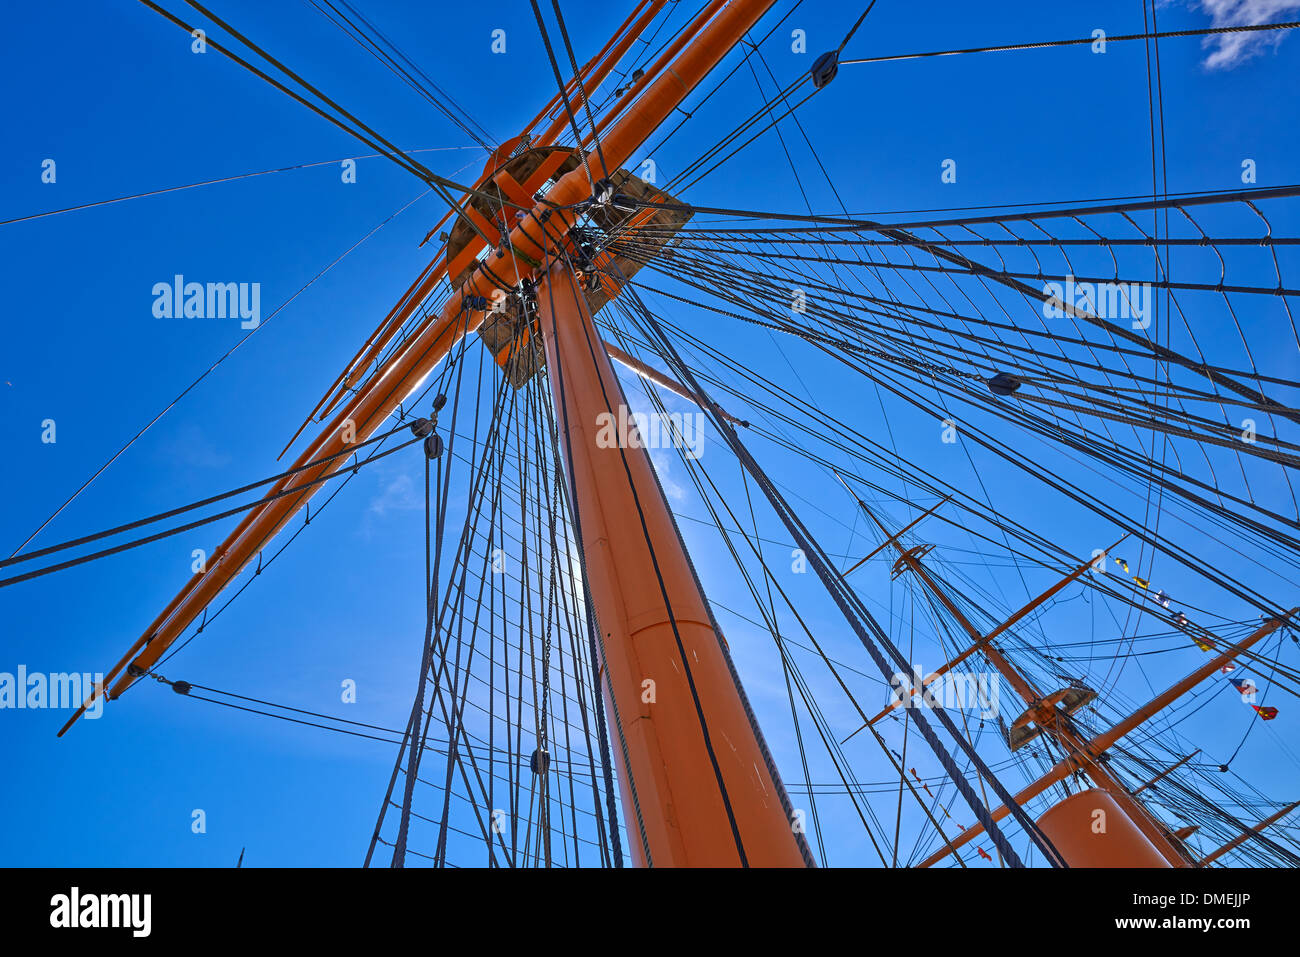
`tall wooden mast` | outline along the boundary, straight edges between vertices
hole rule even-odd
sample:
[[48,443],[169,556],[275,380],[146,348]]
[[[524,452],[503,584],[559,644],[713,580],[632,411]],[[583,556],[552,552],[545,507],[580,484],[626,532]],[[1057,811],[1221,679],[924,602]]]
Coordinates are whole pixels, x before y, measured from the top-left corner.
[[[1200,682],[1271,634],[1293,617],[1300,609],[1293,608],[1284,615],[1268,620],[1249,636],[1212,658],[1107,730],[1084,742],[1081,748],[1071,751],[1045,774],[1014,796],[1015,804],[1022,805],[1079,770],[1087,773],[1097,767],[1104,754],[1123,737],[1160,712]],[[948,846],[924,861],[920,866],[927,867],[939,863],[950,853],[978,836],[982,829],[976,824],[951,840]],[[999,807],[990,814],[994,820],[1000,820],[1010,812],[1007,807]],[[1185,859],[1183,866],[1192,866],[1193,862]]]
[[[1082,754],[1087,742],[1058,707],[1060,694],[1049,695],[1037,688],[990,642],[973,625],[937,584],[912,550],[905,550],[894,541],[900,552],[900,562],[915,573],[981,649],[983,655],[1011,685],[1026,707],[1026,716],[1052,737],[1070,754]],[[1081,768],[1095,786],[1108,796],[1107,803],[1113,805],[1127,818],[1169,866],[1180,867],[1190,864],[1161,827],[1106,767],[1094,759],[1081,763]],[[1151,866],[1154,862],[1143,843],[1134,839],[1132,848],[1116,856],[1112,863],[1122,866]],[[1080,866],[1084,861],[1068,859],[1071,866]]]
[[[534,278],[553,236],[566,234],[583,214],[582,204],[593,197],[587,171],[603,179],[627,160],[770,7],[775,0],[715,0],[683,33],[691,39],[672,65],[656,63],[660,73],[649,72],[614,106],[619,115],[601,135],[601,152],[588,154],[586,166],[567,173],[511,230],[490,265],[480,264],[449,299],[440,314],[419,326],[404,346],[365,381],[291,467],[292,474],[276,483],[216,550],[205,570],[192,577],[104,678],[110,700],[116,698],[150,668],[214,598],[231,582],[310,500],[324,478],[345,467],[350,446],[373,436],[417,384],[442,360],[461,337],[475,331],[484,322],[485,312],[470,303],[493,298],[493,292],[514,294],[514,277]],[[403,296],[393,311],[400,326],[448,273],[446,261],[432,263]],[[64,733],[95,700],[94,694],[59,732]]]
[[[990,641],[1051,595],[1084,573],[1093,563],[1083,563],[989,634],[984,636],[936,582],[921,560],[928,546],[905,547],[858,498],[858,506],[875,523],[898,554],[896,570],[911,570],[969,636],[973,645],[926,680],[925,684],[977,650],[1009,682],[1027,709],[1012,727],[1012,733],[1036,725],[1032,733],[1043,733],[1056,740],[1068,757],[1015,800],[1018,805],[1075,771],[1090,779],[1094,789],[1072,795],[1049,810],[1038,822],[1071,866],[1188,867],[1196,866],[1178,841],[1103,761],[1104,752],[1123,735],[1158,712],[1213,671],[1281,626],[1284,618],[1268,620],[1248,638],[1200,668],[1104,734],[1089,741],[1069,718],[1069,713],[1092,699],[1092,691],[1071,695],[1071,689],[1044,695]],[[981,832],[976,825],[921,865],[933,865]],[[992,817],[999,820],[1009,809],[999,808]],[[889,713],[886,709],[872,723]]]
[[627,401],[594,325],[583,291],[567,263],[557,263],[538,288],[538,307],[555,410],[585,563],[586,597],[595,611],[604,688],[609,699],[629,836],[635,862],[660,866],[801,866],[812,861],[797,834],[791,808],[743,693],[645,449],[633,433],[609,438],[608,424],[628,421]]
[[[357,387],[318,438],[302,452],[291,475],[277,484],[218,548],[206,571],[192,577],[106,677],[114,699],[133,684],[312,497],[322,479],[346,465],[349,445],[373,436],[411,390],[465,336],[484,324],[485,312],[478,303],[518,292],[517,278],[539,282],[548,362],[562,433],[586,549],[588,584],[603,638],[605,681],[617,719],[618,759],[623,771],[626,818],[638,864],[803,866],[812,862],[729,660],[645,452],[635,448],[598,449],[593,443],[596,416],[625,402],[570,268],[562,265],[545,274],[542,269],[592,198],[592,177],[601,184],[617,171],[772,5],[773,0],[712,0],[599,124],[599,150],[588,151],[583,164],[560,177],[503,238],[496,256],[478,262],[438,316],[424,324],[376,374],[361,380],[367,353],[339,381]],[[457,279],[459,261],[474,264],[479,243],[439,258],[418,277],[376,332],[399,327],[444,277]],[[514,201],[534,204],[533,196],[499,170],[512,142],[491,159],[480,183],[490,180]],[[598,82],[630,41],[624,38],[598,67],[593,60],[580,72]],[[564,124],[557,118],[538,140],[551,143]],[[633,29],[639,30],[662,4],[652,3]],[[338,402],[317,405],[327,415]],[[92,696],[60,734],[94,701]]]
[[[573,118],[558,109],[562,99],[582,104],[667,0],[642,0],[612,40],[568,81],[522,135],[496,150],[475,187],[492,184],[519,212],[500,227],[498,248],[490,249],[494,226],[467,201],[459,213],[481,237],[435,258],[418,276],[312,413],[334,417],[257,507],[250,509],[204,571],[192,577],[106,676],[114,699],[155,666],[159,658],[309,501],[325,478],[346,466],[351,446],[376,435],[389,416],[461,339],[482,326],[488,314],[482,304],[505,296],[535,295],[540,332],[584,559],[585,596],[596,619],[599,675],[609,706],[633,861],[644,866],[805,866],[813,862],[661,489],[647,453],[631,434],[603,444],[602,416],[625,423],[626,401],[572,263],[570,231],[595,203],[608,203],[611,178],[770,7],[774,0],[712,0],[588,132],[578,130],[582,163],[562,166],[570,151],[556,149],[541,200],[534,179],[519,183],[503,168],[519,149],[552,145]],[[1061,706],[1070,689],[1044,695],[992,642],[1038,603],[1085,572],[1083,565],[994,631],[983,636],[922,564],[924,548],[904,549],[899,533],[886,539],[899,553],[898,567],[916,575],[974,642],[936,675],[978,651],[1010,682],[1028,709],[1014,727],[1046,734],[1061,745],[1068,757],[1012,800],[1017,807],[1077,771],[1096,786],[1054,805],[1038,822],[1074,866],[1121,865],[1205,866],[1293,809],[1291,804],[1198,863],[1103,762],[1104,751],[1223,663],[1252,646],[1296,612],[1272,620],[1108,731],[1088,740]],[[383,348],[445,278],[455,287],[440,314],[424,321],[372,376],[366,373]],[[1080,833],[1099,804],[1115,818],[1117,837],[1100,850]],[[981,832],[974,826],[921,866],[936,863]],[[61,734],[105,691],[98,688]],[[1005,806],[992,813],[993,822],[1010,813]]]

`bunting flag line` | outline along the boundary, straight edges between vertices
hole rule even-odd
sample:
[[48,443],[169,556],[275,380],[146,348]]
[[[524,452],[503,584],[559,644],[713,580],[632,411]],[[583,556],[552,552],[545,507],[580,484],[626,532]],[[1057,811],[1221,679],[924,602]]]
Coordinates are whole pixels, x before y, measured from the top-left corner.
[[[1258,688],[1250,678],[1229,677],[1228,681],[1240,692],[1243,702],[1253,709],[1261,720],[1268,721],[1277,717],[1278,709],[1272,706],[1261,706],[1253,703],[1253,698],[1258,692]],[[1221,671],[1229,670],[1226,668]]]
[[[1208,652],[1216,649],[1216,645],[1210,632],[1206,629],[1191,622],[1182,611],[1172,611],[1173,624],[1181,629],[1187,631],[1193,642],[1201,651]],[[1150,590],[1150,581],[1132,574],[1128,563],[1124,558],[1116,557],[1115,562],[1132,580],[1134,584],[1145,591]],[[1153,596],[1153,600],[1164,609],[1170,610],[1172,598],[1162,588]]]

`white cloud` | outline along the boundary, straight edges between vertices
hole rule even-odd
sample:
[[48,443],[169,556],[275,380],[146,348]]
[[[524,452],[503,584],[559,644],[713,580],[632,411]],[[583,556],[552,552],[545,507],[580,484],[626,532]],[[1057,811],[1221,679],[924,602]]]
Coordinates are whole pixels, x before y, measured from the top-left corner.
[[687,498],[686,489],[668,475],[672,465],[672,460],[664,453],[658,450],[651,450],[651,459],[657,473],[661,485],[666,496],[670,499],[677,502],[684,502]]
[[[1209,14],[1215,27],[1257,25],[1273,22],[1300,9],[1300,0],[1199,0],[1200,7]],[[1208,69],[1230,69],[1257,55],[1265,48],[1279,44],[1284,37],[1285,31],[1222,34],[1205,38],[1204,46],[1211,50],[1203,64]]]
[[381,517],[391,511],[407,511],[424,508],[423,493],[417,493],[414,482],[409,475],[401,474],[387,482],[380,494],[371,501],[369,511],[373,514]]
[[[672,502],[684,502],[689,498],[686,488],[672,478],[671,473],[679,453],[676,449],[655,447],[647,450],[665,496]],[[659,414],[651,405],[643,392],[649,385],[644,385],[637,389],[628,390],[627,394],[629,410],[634,415],[643,416],[645,421]],[[674,396],[670,396],[660,393],[665,403],[665,408],[669,410],[679,407],[695,408]],[[665,426],[661,434],[661,442],[664,435],[670,434]],[[635,382],[635,375],[628,377]]]

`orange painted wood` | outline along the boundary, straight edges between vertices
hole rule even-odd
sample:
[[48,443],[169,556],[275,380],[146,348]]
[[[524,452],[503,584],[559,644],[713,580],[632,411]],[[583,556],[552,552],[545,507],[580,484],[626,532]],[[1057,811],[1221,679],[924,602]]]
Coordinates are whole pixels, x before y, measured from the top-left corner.
[[658,866],[806,866],[799,840],[782,802],[784,796],[732,669],[645,449],[637,446],[634,423],[624,434],[618,424],[627,421],[627,402],[576,278],[567,266],[557,265],[538,289],[538,306],[551,388],[584,550],[588,589],[599,632],[614,752],[619,762],[629,840],[636,863]]

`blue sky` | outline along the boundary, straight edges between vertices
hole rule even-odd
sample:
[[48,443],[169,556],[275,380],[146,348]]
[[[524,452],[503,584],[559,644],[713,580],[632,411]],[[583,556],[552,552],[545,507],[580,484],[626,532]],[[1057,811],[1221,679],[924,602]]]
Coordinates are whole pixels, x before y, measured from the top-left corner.
[[[7,305],[0,350],[0,427],[11,458],[5,471],[0,540],[8,553],[113,452],[243,334],[235,321],[164,321],[151,315],[152,284],[173,277],[261,282],[264,315],[425,188],[385,159],[360,159],[356,184],[343,184],[337,164],[279,173],[0,227]],[[0,863],[229,866],[247,846],[249,865],[353,865],[360,861],[392,762],[388,747],[178,700],[166,688],[147,686],[58,741],[59,711],[4,711],[0,750],[22,783],[0,795]],[[0,71],[9,90],[2,219],[254,171],[359,156],[357,142],[215,53],[191,54],[188,36],[141,5],[71,2],[15,8],[0,44]],[[1097,56],[1086,47],[848,66],[799,115],[849,210],[865,213],[1139,195],[1152,189],[1143,44],[1127,42]],[[405,724],[423,624],[419,463],[394,456],[361,475],[267,575],[167,669],[175,677],[390,727]],[[59,517],[35,544],[49,544],[238,486],[276,471],[275,457],[323,390],[428,259],[417,245],[445,210],[426,196],[365,242],[254,336]],[[1238,188],[1243,157],[1256,160],[1259,186],[1300,182],[1294,103],[1297,38],[1252,46],[1213,70],[1198,39],[1162,42],[1169,192]],[[185,582],[194,547],[212,548],[228,526],[221,526],[0,590],[0,671],[104,671]],[[529,5],[437,5],[367,0],[359,6],[499,141],[518,133],[554,88]],[[219,11],[391,139],[452,180],[469,181],[482,166],[483,152],[305,4],[235,1]],[[1141,4],[1108,2],[917,5],[880,0],[843,55],[864,56],[1143,30]],[[879,429],[881,407],[863,381],[817,364],[808,353],[664,300],[666,315],[776,378],[800,367],[822,400],[863,430]],[[980,478],[997,504],[1080,555],[1113,541],[1111,530],[983,458],[953,462],[935,442],[915,440],[912,454],[959,485]],[[784,156],[769,134],[683,197],[699,205],[804,211]],[[756,446],[774,475],[804,496],[810,522],[835,556],[865,553],[866,543],[851,501],[779,449]],[[840,39],[861,11],[855,2],[805,3],[762,49],[783,86]],[[771,651],[742,621],[722,615],[739,668],[784,768],[794,753]],[[653,159],[672,176],[760,101],[746,69]],[[1295,730],[1294,707],[1243,749],[1240,769],[1271,797],[1292,796],[1298,767],[1272,745]],[[570,0],[563,5],[579,60],[589,57],[624,17],[626,5]],[[688,521],[681,525],[714,598],[737,609],[747,602],[714,539]],[[1221,701],[1189,731],[1206,753],[1231,753],[1247,718]],[[789,583],[838,654],[869,670],[809,577]],[[1199,662],[1193,649],[1115,691],[1134,700]],[[1206,26],[1210,14],[1192,3],[1159,6],[1161,29]],[[884,610],[903,600],[879,565],[856,582]],[[799,164],[817,211],[840,211],[803,146]],[[934,424],[891,404],[888,419],[896,441],[931,433]],[[675,464],[659,461],[682,514],[706,517]],[[1297,378],[1296,352],[1276,349],[1260,358],[1272,374]],[[1258,588],[1292,605],[1295,586],[1256,567]],[[1011,573],[988,584],[1014,609],[1025,597]],[[828,692],[824,705],[833,722],[852,729],[852,714]],[[1086,637],[1085,626],[1067,608],[1051,627]],[[342,679],[357,681],[358,703],[339,704]],[[1169,591],[1201,587],[1170,566]],[[792,28],[807,30],[808,55],[790,51]],[[490,32],[507,30],[507,54],[491,54]],[[941,183],[941,162],[957,160],[958,183]],[[205,809],[207,834],[191,833],[193,809]],[[57,422],[57,443],[40,442],[44,419]],[[41,182],[42,160],[57,161],[56,183]],[[849,853],[866,847],[840,819]],[[1283,213],[1274,228],[1293,236],[1298,222]],[[757,35],[792,5],[778,2]],[[1231,343],[1225,330],[1207,329],[1209,341]],[[1225,598],[1224,617],[1246,615]]]

